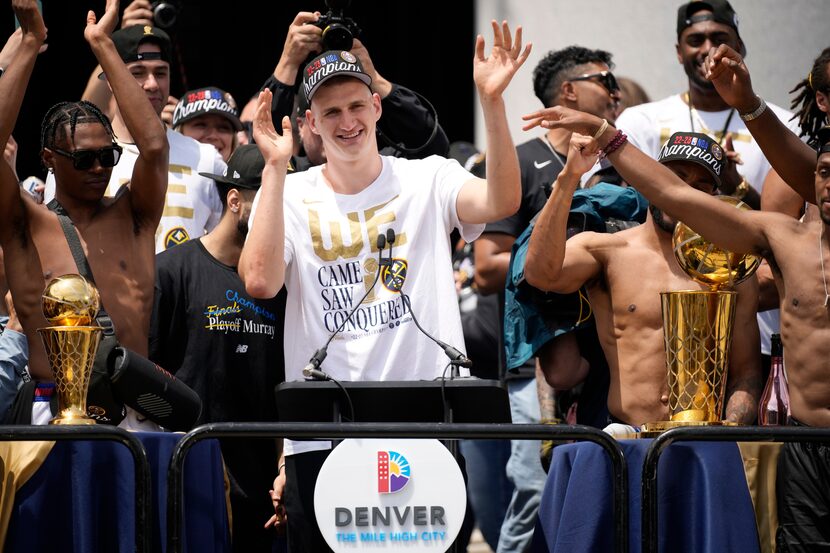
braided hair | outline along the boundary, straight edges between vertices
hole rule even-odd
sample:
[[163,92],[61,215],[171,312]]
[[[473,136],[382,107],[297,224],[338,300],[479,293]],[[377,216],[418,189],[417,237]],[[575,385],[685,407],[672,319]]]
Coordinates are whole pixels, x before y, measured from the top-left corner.
[[830,95],[830,81],[828,77],[828,65],[830,65],[830,47],[828,47],[815,59],[809,76],[798,83],[790,92],[792,94],[797,92],[791,103],[791,108],[794,112],[792,119],[798,119],[801,130],[800,136],[808,136],[810,145],[815,145],[818,130],[826,125],[827,114],[820,110],[815,100],[815,93],[820,91]]
[[561,50],[550,52],[542,58],[533,71],[533,82],[534,92],[546,108],[555,105],[560,85],[569,78],[575,77],[571,73],[575,67],[589,63],[602,63],[613,69],[612,56],[609,52],[601,50],[593,50],[578,46],[570,46]]
[[[68,139],[74,140],[76,126],[80,123],[98,122],[103,126],[114,142],[114,133],[109,118],[95,105],[87,101],[79,101],[77,102],[61,102],[51,107],[44,116],[41,128],[41,148],[53,148],[58,142]],[[67,126],[69,127],[67,135]]]

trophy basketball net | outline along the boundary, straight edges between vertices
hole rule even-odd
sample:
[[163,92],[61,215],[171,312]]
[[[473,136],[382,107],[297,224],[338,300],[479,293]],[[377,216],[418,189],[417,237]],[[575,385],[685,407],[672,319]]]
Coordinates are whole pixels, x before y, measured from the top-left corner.
[[42,297],[42,307],[45,318],[53,326],[37,329],[41,336],[54,377],[59,404],[59,413],[49,423],[64,425],[95,424],[94,420],[87,416],[87,395],[93,364],[103,329],[99,326],[92,326],[98,313],[100,302],[98,290],[93,284],[79,274],[68,274],[53,279],[44,290]]
[[[673,252],[682,269],[695,281],[709,286],[710,290],[662,292],[661,297],[669,393],[669,406],[670,420],[648,423],[641,429],[647,433],[660,432],[679,426],[726,425],[722,418],[737,295],[734,291],[728,290],[752,275],[760,263],[758,256],[737,254],[716,247],[683,223],[678,222],[673,235]],[[719,200],[727,202],[740,209],[752,209],[741,201],[731,196],[718,196]]]

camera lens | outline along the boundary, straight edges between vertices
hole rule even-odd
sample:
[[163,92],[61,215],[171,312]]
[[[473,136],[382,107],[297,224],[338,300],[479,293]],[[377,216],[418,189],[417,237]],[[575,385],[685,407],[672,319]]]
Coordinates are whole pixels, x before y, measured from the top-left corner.
[[322,39],[327,50],[351,50],[353,42],[353,36],[350,30],[345,26],[339,23],[332,23],[323,30]]
[[164,29],[170,28],[175,24],[178,13],[178,9],[174,4],[166,2],[156,2],[153,6],[153,17],[155,25]]

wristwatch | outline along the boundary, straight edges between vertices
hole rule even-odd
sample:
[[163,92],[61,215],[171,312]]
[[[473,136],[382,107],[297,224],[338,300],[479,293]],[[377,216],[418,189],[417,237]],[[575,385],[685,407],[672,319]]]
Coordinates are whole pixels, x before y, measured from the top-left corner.
[[758,107],[754,110],[748,113],[739,113],[740,116],[743,121],[748,122],[758,118],[767,108],[767,104],[762,98],[758,97],[759,103]]

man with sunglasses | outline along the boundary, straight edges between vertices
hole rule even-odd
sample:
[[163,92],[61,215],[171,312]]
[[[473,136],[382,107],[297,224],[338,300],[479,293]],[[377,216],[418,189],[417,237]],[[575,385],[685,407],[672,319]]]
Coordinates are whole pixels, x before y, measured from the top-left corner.
[[[100,22],[90,11],[84,35],[101,66],[107,72],[116,99],[123,108],[123,120],[133,139],[138,153],[129,185],[115,198],[103,198],[110,174],[120,155],[108,118],[89,102],[63,102],[48,110],[41,130],[43,163],[54,176],[57,185],[54,212],[39,205],[21,188],[6,162],[0,163],[0,240],[5,256],[6,275],[29,347],[29,369],[34,380],[51,382],[52,376],[43,346],[36,329],[47,326],[41,307],[41,296],[47,283],[57,276],[80,272],[66,237],[76,231],[104,305],[112,320],[121,345],[141,355],[147,355],[149,324],[153,298],[155,233],[162,212],[167,181],[168,146],[164,129],[148,99],[119,56],[110,36],[118,20],[118,0],[108,0]],[[38,51],[46,37],[46,29],[34,0],[14,0],[13,6],[24,33],[20,51],[0,82],[0,143],[5,143],[14,127]],[[66,215],[73,224],[65,234],[56,212]]]
[[[551,184],[565,165],[571,132],[555,130],[517,146],[521,174],[522,196],[520,210],[511,216],[486,226],[485,231],[475,243],[475,280],[480,292],[486,294],[496,293],[503,294],[513,241],[522,234],[536,214],[544,207]],[[611,53],[573,46],[548,53],[533,70],[534,92],[545,107],[562,105],[586,111],[613,122],[619,98],[619,89],[611,71]],[[511,451],[506,473],[515,487],[501,530],[498,548],[499,553],[527,550],[533,535],[538,507],[546,477],[539,458],[539,441],[516,440],[511,443]],[[553,418],[553,390],[543,381],[539,382],[542,410],[537,395],[535,360],[531,360],[524,365],[505,374],[514,422],[538,423],[541,418]],[[562,351],[576,352],[570,358],[581,359],[575,336],[568,334],[551,341]]]
[[[672,133],[680,131],[700,132],[714,138],[731,157],[739,161],[731,175],[725,175],[721,192],[743,198],[747,203],[756,207],[760,206],[760,193],[768,180],[774,180],[786,187],[771,166],[744,123],[753,114],[739,114],[726,103],[705,76],[704,61],[710,49],[725,44],[745,56],[746,47],[739,34],[737,15],[727,0],[707,0],[683,3],[678,10],[676,55],[688,78],[688,90],[657,101],[628,108],[620,116],[616,125],[627,134],[631,143],[656,160],[662,145]],[[769,368],[770,335],[779,329],[779,311],[775,309],[758,313],[765,372]],[[797,121],[790,121],[792,114],[784,109],[769,103],[770,110],[792,130],[797,133]]]
[[[222,205],[214,181],[198,174],[202,172],[222,175],[226,166],[224,159],[212,144],[198,142],[185,134],[167,130],[169,150],[168,186],[163,214],[156,235],[156,251],[159,252],[195,237],[200,237],[215,227],[221,217]],[[162,30],[150,25],[129,25],[114,32],[112,38],[119,55],[159,116],[167,105],[170,89],[170,63],[172,59],[172,46],[169,36]],[[112,114],[112,126],[122,151],[121,159],[113,169],[106,195],[115,196],[121,187],[130,181],[135,162],[139,155],[135,142],[121,112],[124,107],[115,100],[109,106],[98,106],[104,111]],[[50,174],[47,178],[46,200],[54,197],[54,178]],[[106,87],[110,79],[104,69],[99,75],[99,86]]]

